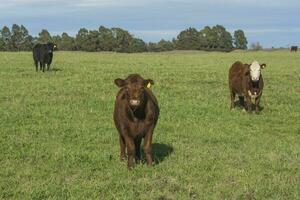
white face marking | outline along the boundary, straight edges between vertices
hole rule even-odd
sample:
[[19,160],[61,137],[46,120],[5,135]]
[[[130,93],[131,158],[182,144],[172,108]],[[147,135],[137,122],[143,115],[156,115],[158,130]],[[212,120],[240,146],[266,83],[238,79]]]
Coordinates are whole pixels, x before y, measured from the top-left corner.
[[261,68],[258,62],[256,61],[254,61],[250,66],[250,76],[253,82],[254,81],[258,81],[260,76],[261,70]]

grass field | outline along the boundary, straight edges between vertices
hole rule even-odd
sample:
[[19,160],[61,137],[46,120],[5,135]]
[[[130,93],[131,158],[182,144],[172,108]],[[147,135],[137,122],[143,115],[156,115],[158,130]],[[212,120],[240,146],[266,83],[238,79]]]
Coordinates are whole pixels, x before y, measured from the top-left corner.
[[[45,73],[35,73],[31,53],[27,52],[15,53],[0,52],[0,199],[143,199],[157,199],[161,200],[192,199],[300,199],[300,54],[282,51],[272,52],[238,52],[226,53],[180,52],[135,54],[64,52],[55,52],[52,71]],[[139,73],[145,78],[152,78],[155,83],[153,90],[159,101],[161,113],[154,135],[153,151],[156,163],[154,167],[148,167],[144,164],[139,164],[132,171],[127,170],[126,162],[119,162],[119,148],[118,135],[113,123],[112,116],[115,96],[118,90],[113,81],[116,77],[124,78],[131,73]],[[268,65],[263,71],[265,86],[261,102],[263,109],[260,115],[245,113],[239,108],[231,112],[229,108],[229,96],[227,75],[229,66],[237,60],[249,63],[255,59]]]

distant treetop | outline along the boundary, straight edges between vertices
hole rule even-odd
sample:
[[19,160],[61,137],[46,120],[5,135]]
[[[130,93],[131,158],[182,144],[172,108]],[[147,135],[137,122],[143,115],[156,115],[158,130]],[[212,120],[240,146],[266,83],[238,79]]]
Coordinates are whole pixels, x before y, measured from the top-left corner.
[[155,52],[175,50],[194,50],[217,51],[230,51],[234,49],[247,49],[247,40],[243,30],[235,30],[233,37],[222,25],[217,25],[212,27],[206,26],[201,30],[191,27],[180,32],[171,42],[163,39],[156,43],[151,42],[147,44],[142,39],[136,38],[126,30],[119,28],[108,28],[101,25],[98,30],[89,30],[85,28],[81,28],[74,38],[65,32],[60,35],[56,35],[52,36],[47,29],[42,29],[36,38],[28,34],[28,30],[22,25],[13,24],[11,30],[5,25],[0,31],[0,51],[30,51],[35,43],[42,43],[53,42],[57,45],[58,50],[73,51],[89,51],[93,52],[98,51],[110,51],[131,53],[136,52]]

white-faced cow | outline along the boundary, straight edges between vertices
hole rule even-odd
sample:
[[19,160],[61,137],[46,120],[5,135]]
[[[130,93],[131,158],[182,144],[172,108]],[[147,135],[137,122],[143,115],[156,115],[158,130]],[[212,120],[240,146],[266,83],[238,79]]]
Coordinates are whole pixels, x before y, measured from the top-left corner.
[[[230,67],[229,72],[229,85],[231,100],[231,110],[235,107],[234,103],[235,97],[238,94],[240,101],[242,101],[245,97],[246,103],[245,107],[250,113],[252,108],[252,99],[255,99],[255,110],[257,114],[259,111],[259,105],[262,94],[264,84],[262,75],[261,70],[265,68],[267,64],[260,64],[256,61],[252,62],[252,65],[246,64],[241,63],[243,62],[237,61]],[[240,103],[244,104],[244,102],[240,102]]]

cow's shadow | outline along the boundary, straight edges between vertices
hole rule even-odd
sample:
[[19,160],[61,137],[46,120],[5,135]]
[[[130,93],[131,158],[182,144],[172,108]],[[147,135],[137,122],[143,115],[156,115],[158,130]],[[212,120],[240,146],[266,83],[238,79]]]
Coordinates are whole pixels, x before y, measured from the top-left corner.
[[155,164],[159,164],[161,162],[171,154],[174,150],[172,146],[165,144],[159,143],[156,143],[152,144],[152,150],[153,160]]
[[[239,97],[239,99],[234,102],[235,109],[236,108],[244,109],[246,104],[244,100],[244,97]],[[252,101],[251,108],[252,109],[250,110],[255,111],[255,105]],[[264,108],[265,107],[259,106],[259,111],[262,111]]]
[[58,68],[50,68],[50,70],[48,71],[53,72],[62,71],[62,69]]
[[[154,164],[156,165],[160,163],[166,158],[173,152],[173,147],[169,145],[165,144],[158,143],[154,143],[153,145],[152,143],[152,155]],[[146,162],[145,158],[145,154],[143,148],[141,150],[143,156],[142,161],[144,163]]]

